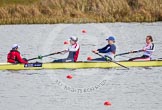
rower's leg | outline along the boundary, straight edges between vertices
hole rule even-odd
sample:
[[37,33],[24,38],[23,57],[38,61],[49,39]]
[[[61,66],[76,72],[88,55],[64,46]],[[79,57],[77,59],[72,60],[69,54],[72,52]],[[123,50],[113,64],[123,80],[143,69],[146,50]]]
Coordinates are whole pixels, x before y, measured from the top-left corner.
[[62,62],[66,62],[66,59],[59,59],[52,61],[52,63]]
[[139,58],[142,58],[140,57],[134,57],[136,58],[132,58],[127,61],[133,61]]
[[128,60],[129,61],[146,61],[150,60],[150,57],[148,56],[144,56],[144,55],[140,57],[136,57]]
[[95,59],[90,60],[93,61],[104,61],[105,62],[106,61],[105,58],[97,58]]

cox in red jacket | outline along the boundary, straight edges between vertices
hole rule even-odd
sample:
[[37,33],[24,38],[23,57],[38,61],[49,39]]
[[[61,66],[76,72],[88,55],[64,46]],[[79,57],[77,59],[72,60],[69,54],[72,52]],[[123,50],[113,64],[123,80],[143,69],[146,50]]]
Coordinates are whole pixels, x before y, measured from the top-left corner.
[[8,54],[7,58],[7,62],[12,63],[20,63],[24,64],[29,63],[27,61],[22,58],[19,51],[15,50],[11,50]]

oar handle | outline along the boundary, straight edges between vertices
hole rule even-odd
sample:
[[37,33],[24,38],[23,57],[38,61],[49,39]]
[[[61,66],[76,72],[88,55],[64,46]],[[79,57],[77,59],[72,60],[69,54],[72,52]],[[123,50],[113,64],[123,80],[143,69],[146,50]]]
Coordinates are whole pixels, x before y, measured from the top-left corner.
[[104,57],[104,56],[98,53],[93,52],[96,54],[100,56],[106,60],[107,61],[111,60],[113,59],[108,56]]

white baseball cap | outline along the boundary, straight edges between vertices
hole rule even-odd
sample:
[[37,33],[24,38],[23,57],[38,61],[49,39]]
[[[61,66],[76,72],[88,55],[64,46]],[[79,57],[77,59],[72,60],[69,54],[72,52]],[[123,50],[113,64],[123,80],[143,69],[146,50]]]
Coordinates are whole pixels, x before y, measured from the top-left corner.
[[68,39],[76,42],[78,41],[78,38],[74,36],[72,36]]
[[12,47],[12,49],[19,48],[21,47],[17,44],[13,44]]

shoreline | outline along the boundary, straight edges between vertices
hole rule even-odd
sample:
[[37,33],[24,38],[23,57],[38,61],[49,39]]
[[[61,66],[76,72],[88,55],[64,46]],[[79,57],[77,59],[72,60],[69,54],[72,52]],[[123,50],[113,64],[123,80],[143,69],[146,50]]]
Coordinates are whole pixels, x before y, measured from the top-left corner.
[[0,23],[0,26],[7,25],[49,25],[62,24],[66,24],[64,25],[69,24],[104,24],[108,23],[113,24],[117,23],[130,24],[136,24],[134,23],[141,24],[149,24],[158,23],[162,23],[162,21],[158,21],[144,22],[146,21],[142,22],[132,22],[134,21],[130,22],[132,21],[128,22],[122,22],[118,21],[120,22],[71,22],[65,23],[61,22],[55,23],[28,23],[30,22],[26,23],[9,23],[3,24],[5,23]]
[[97,23],[151,23],[162,22],[162,21],[155,21],[157,20],[153,21],[103,21],[105,22],[101,21],[89,20],[84,20],[76,18],[75,20],[75,18],[70,20],[66,20],[62,19],[63,20],[54,19],[50,19],[49,21],[48,17],[46,20],[46,18],[40,19],[42,18],[38,19],[34,18],[33,19],[29,18],[22,18],[20,19],[0,19],[0,25],[12,25],[16,24],[14,25],[25,24],[82,24]]

